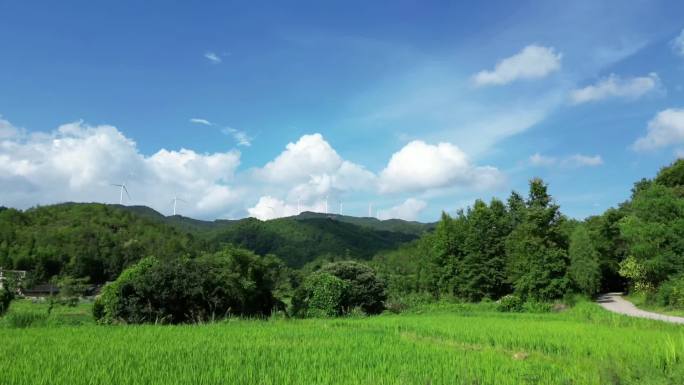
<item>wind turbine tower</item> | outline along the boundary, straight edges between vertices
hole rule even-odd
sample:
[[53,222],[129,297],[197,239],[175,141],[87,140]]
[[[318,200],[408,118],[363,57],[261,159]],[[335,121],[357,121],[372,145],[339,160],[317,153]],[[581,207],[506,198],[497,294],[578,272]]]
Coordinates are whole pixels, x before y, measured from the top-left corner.
[[180,199],[176,196],[175,195],[172,201],[173,203],[173,215],[175,216],[177,212],[176,210],[177,206],[177,202],[179,201],[187,203],[187,202],[181,199]]
[[128,192],[126,187],[126,183],[125,182],[121,184],[112,184],[112,186],[116,186],[120,188],[120,199],[119,204],[122,205],[123,203],[123,198],[124,190],[130,201],[131,198],[129,192]]

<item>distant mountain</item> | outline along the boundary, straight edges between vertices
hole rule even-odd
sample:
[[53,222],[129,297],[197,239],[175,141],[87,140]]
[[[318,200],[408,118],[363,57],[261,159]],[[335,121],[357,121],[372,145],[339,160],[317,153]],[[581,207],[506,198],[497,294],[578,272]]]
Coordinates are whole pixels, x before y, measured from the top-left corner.
[[37,280],[46,280],[55,275],[68,274],[77,277],[90,277],[93,282],[102,282],[113,279],[126,267],[144,257],[153,255],[163,258],[171,258],[183,255],[191,256],[220,249],[224,244],[234,244],[254,251],[259,254],[275,254],[292,267],[300,267],[320,257],[330,258],[369,259],[380,251],[397,249],[404,244],[418,238],[420,234],[431,229],[434,225],[396,220],[382,221],[372,218],[361,218],[305,212],[297,216],[264,221],[253,219],[203,221],[181,216],[165,216],[149,207],[113,205],[94,203],[66,203],[55,205],[34,207],[25,211],[0,208],[0,268],[30,270]]
[[[409,234],[414,235],[420,235],[433,229],[436,223],[424,223],[413,221],[407,221],[399,219],[379,220],[375,218],[367,217],[358,217],[334,214],[328,214],[305,211],[298,215],[271,220],[265,222],[286,220],[305,221],[312,219],[319,219],[323,218],[356,225],[377,230]],[[125,206],[113,205],[136,213],[151,219],[161,220],[185,231],[210,231],[225,227],[231,227],[251,218],[247,218],[234,220],[219,220],[209,221],[199,220],[178,215],[172,216],[165,216],[154,210],[146,206]]]
[[423,223],[415,221],[409,221],[398,219],[378,220],[380,219],[369,217],[358,217],[342,215],[317,213],[307,211],[296,216],[288,217],[297,220],[316,218],[328,218],[339,221],[379,230],[404,233],[409,234],[420,235],[435,228],[436,223]]
[[230,220],[203,221],[177,215],[167,217],[147,207],[137,206],[118,206],[149,218],[161,221],[182,231],[192,233],[204,241],[208,248],[215,249],[226,243],[235,244],[261,254],[275,254],[292,267],[299,267],[319,257],[329,256],[368,259],[379,251],[394,249],[417,238],[422,234],[432,229],[435,225],[396,219],[386,220],[309,212],[304,212],[296,216],[287,217],[264,221],[253,218]]
[[275,254],[292,267],[300,267],[318,257],[331,257],[355,259],[371,259],[378,251],[395,249],[406,243],[418,238],[418,234],[380,230],[338,220],[334,217],[318,216],[309,217],[293,217],[262,221],[253,218],[243,219],[226,226],[218,226],[206,234],[208,243],[215,246],[224,243],[231,243],[254,251],[259,254]]

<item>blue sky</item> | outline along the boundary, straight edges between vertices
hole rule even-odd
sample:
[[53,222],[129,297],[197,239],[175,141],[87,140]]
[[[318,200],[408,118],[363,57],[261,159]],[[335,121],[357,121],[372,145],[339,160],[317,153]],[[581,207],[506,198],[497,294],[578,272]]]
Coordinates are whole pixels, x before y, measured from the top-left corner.
[[0,1],[0,204],[22,208],[68,200],[119,202],[119,192],[113,184],[125,182],[132,197],[125,204],[145,204],[169,215],[173,196],[185,199],[178,212],[200,218],[257,216],[264,219],[308,210],[327,211],[356,215],[367,215],[371,203],[373,215],[433,221],[442,209],[452,212],[477,198],[506,197],[512,189],[524,192],[530,177],[542,176],[565,213],[578,218],[599,213],[627,198],[633,181],[650,176],[684,152],[684,4],[678,1],[510,1],[457,4],[453,2],[246,2],[242,4],[120,1],[115,3]]

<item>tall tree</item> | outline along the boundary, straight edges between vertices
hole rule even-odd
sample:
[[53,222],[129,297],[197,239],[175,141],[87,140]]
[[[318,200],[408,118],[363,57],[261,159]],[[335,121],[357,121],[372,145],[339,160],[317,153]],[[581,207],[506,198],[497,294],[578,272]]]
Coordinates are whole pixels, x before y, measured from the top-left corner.
[[508,271],[510,280],[516,293],[522,297],[538,300],[549,300],[561,297],[566,293],[569,281],[567,274],[568,261],[566,249],[567,241],[564,237],[561,227],[563,219],[558,207],[547,192],[547,186],[541,179],[535,178],[530,183],[530,190],[523,219],[508,238],[506,245],[509,257]]
[[459,297],[471,301],[478,301],[485,297],[496,298],[504,294],[505,280],[505,239],[510,231],[509,229],[505,207],[501,201],[493,200],[490,206],[478,199],[472,208],[467,213],[465,220],[465,236],[463,242],[463,258],[460,262],[455,281],[455,294]]
[[570,241],[569,252],[570,259],[569,274],[573,282],[580,292],[591,297],[596,294],[600,288],[601,274],[599,263],[599,257],[587,230],[584,226],[581,225],[576,227],[572,234]]

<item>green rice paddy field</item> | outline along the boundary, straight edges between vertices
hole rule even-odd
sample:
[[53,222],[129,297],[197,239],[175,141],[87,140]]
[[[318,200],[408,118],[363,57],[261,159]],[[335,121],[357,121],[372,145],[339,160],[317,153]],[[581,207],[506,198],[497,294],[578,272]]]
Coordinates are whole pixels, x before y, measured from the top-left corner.
[[22,315],[37,306],[19,302],[0,323],[0,385],[161,384],[432,384],[516,384],[684,384],[684,327],[646,320],[633,319],[608,313],[592,303],[582,303],[563,313],[533,314],[498,313],[486,305],[453,305],[435,306],[406,314],[358,318],[308,320],[230,320],[214,324],[175,326],[97,326],[88,321],[86,307],[56,311],[48,318],[36,315],[36,321],[22,321]]

